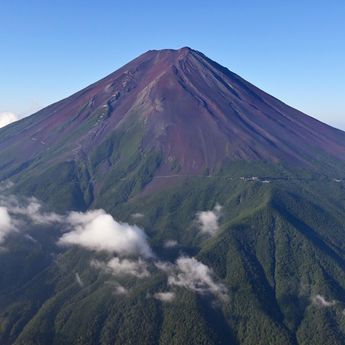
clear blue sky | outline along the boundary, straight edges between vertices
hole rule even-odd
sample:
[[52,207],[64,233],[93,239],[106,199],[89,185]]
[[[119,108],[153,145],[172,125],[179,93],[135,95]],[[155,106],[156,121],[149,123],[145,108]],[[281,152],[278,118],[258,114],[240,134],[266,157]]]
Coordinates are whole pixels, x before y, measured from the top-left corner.
[[229,1],[177,0],[173,1],[93,0],[0,0],[0,57],[0,112],[13,112],[22,116],[69,95],[108,74],[138,55],[150,49],[190,47],[199,50],[261,88],[291,105],[330,124],[345,129],[345,0],[283,0],[243,0]]

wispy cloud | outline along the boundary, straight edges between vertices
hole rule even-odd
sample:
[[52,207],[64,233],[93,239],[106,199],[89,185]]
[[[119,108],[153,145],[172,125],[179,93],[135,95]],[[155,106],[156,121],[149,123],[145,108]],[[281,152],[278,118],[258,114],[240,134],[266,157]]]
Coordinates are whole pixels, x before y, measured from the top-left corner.
[[95,260],[91,260],[91,266],[96,268],[101,269],[108,273],[112,274],[116,276],[130,275],[141,279],[150,276],[150,274],[147,268],[148,267],[146,262],[140,259],[136,260],[122,259],[116,257],[106,262]]
[[128,289],[127,289],[121,285],[119,283],[116,287],[115,285],[115,289],[114,293],[117,295],[125,295],[129,293]]
[[145,217],[144,214],[140,213],[134,213],[130,216],[135,219],[140,219]]
[[61,223],[64,221],[64,217],[53,212],[43,212],[41,203],[35,198],[30,198],[28,204],[21,207],[18,202],[14,198],[10,210],[11,214],[24,216],[28,218],[35,224],[47,225],[55,223]]
[[[55,223],[64,223],[64,217],[55,213],[51,213],[42,211],[42,205],[34,198],[23,198],[19,199],[13,195],[0,195],[0,242],[3,242],[8,234],[13,231],[24,231],[28,228],[30,224],[43,224],[47,225]],[[0,184],[0,192],[2,192],[12,185],[9,184]]]
[[8,180],[4,181],[1,181],[0,184],[0,192],[3,192],[14,186],[14,183],[12,181]]
[[78,272],[75,273],[75,278],[77,283],[80,287],[84,287],[84,283],[80,276]]
[[114,295],[123,295],[121,296],[127,295],[130,291],[125,287],[118,282],[116,281],[110,280],[112,281],[106,281],[105,284],[110,286],[113,290]]
[[312,297],[312,302],[316,305],[322,307],[330,307],[334,306],[337,302],[335,300],[327,301],[325,297],[319,294],[316,295]]
[[[23,198],[19,199],[13,195],[5,195],[7,196],[0,195],[0,206],[1,206],[7,209],[9,214],[14,218],[18,216],[26,217],[25,218],[35,224],[45,224],[60,223],[64,221],[64,217],[53,212],[44,212],[42,209],[42,205],[37,199],[33,197],[29,198]],[[5,185],[4,188],[8,188]]]
[[[7,235],[11,232],[16,232],[28,230],[32,224],[49,225],[54,223],[61,224],[65,222],[65,217],[52,212],[44,212],[41,205],[36,198],[20,198],[20,199],[13,195],[6,195],[0,194],[0,242],[4,241]],[[3,192],[12,186],[11,182],[0,183],[0,192]],[[32,237],[25,233],[25,237],[34,241],[35,241]]]
[[175,293],[173,292],[159,292],[154,294],[153,297],[158,300],[165,303],[169,303],[173,301],[175,298]]
[[167,248],[172,248],[177,246],[178,244],[179,243],[175,240],[168,240],[164,242],[164,247]]
[[198,212],[196,215],[198,224],[201,232],[212,236],[215,235],[219,228],[219,218],[221,217],[222,207],[221,205],[217,204],[216,205],[213,210]]
[[176,264],[172,264],[168,262],[157,261],[155,264],[158,269],[167,273],[168,275],[168,285],[182,287],[201,294],[211,294],[223,300],[227,300],[228,296],[227,293],[227,289],[223,284],[215,282],[213,271],[207,266],[194,258],[186,257],[179,257],[176,262]]

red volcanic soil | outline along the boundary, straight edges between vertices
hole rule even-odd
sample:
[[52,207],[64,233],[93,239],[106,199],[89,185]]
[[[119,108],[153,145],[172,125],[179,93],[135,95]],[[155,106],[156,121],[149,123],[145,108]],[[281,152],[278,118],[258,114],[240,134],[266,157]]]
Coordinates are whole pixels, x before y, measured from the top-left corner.
[[[54,160],[70,160],[76,157],[87,156],[89,151],[102,143],[106,138],[123,124],[129,121],[140,121],[143,127],[141,150],[145,152],[154,148],[163,152],[163,163],[158,174],[168,173],[167,163],[174,161],[178,162],[180,167],[179,174],[197,174],[206,170],[211,171],[221,166],[225,160],[262,160],[275,162],[284,161],[296,164],[305,164],[316,159],[320,153],[345,161],[345,133],[322,123],[290,107],[259,89],[197,51],[187,48],[177,50],[149,51],[130,62],[112,74],[68,98],[54,104],[29,117],[0,130],[0,152],[12,148],[16,155],[10,160],[22,165],[50,149]],[[68,142],[68,149],[58,149]]]

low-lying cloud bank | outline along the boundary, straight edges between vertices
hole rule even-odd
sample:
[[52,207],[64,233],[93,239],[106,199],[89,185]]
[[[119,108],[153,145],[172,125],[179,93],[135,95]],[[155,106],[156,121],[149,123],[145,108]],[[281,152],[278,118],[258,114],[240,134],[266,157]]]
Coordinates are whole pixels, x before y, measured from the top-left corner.
[[[182,256],[178,258],[175,264],[165,261],[153,261],[156,268],[167,275],[167,284],[172,287],[177,287],[184,288],[202,295],[210,294],[224,301],[228,301],[228,290],[222,283],[216,282],[214,272],[206,265],[194,258]],[[95,260],[91,260],[91,266],[101,270],[116,277],[126,276],[132,276],[141,279],[152,276],[149,270],[149,263],[139,258],[138,260],[122,259],[116,257],[106,262]],[[171,302],[175,297],[175,293],[171,292],[160,292],[152,296],[163,302]]]
[[66,231],[61,237],[57,243],[67,246],[76,245],[92,251],[101,252],[101,251],[115,253],[121,256],[129,255],[140,256],[147,258],[153,257],[153,253],[148,243],[145,232],[137,226],[116,221],[111,215],[102,210],[92,210],[84,213],[80,212],[71,212],[66,215],[62,215],[52,212],[43,212],[41,203],[36,198],[28,198],[20,200],[11,194],[10,196],[0,196],[0,243],[2,243],[11,231],[17,231],[18,228],[22,231],[30,227],[30,224],[45,225],[58,224]]
[[222,206],[218,204],[217,203],[213,210],[198,212],[196,215],[198,224],[201,232],[212,236],[215,235],[219,228],[219,220],[221,216],[222,212]]
[[[171,287],[181,287],[200,294],[210,294],[222,300],[227,300],[228,296],[226,287],[215,280],[214,272],[206,265],[194,258],[183,256],[178,258],[175,263],[157,260],[149,244],[144,230],[135,225],[116,221],[111,215],[100,209],[83,212],[70,212],[65,215],[44,211],[41,203],[36,198],[25,198],[19,199],[14,196],[0,196],[0,244],[11,231],[22,232],[30,228],[30,224],[43,225],[50,225],[55,224],[59,226],[65,231],[57,242],[64,246],[78,246],[96,252],[103,252],[117,255],[107,261],[91,260],[91,266],[114,276],[130,276],[140,279],[152,276],[148,266],[154,264],[156,268],[165,273],[167,277],[167,285]],[[218,220],[221,210],[221,206],[217,204],[213,211],[200,212],[199,218],[208,233],[212,233],[218,229]],[[171,302],[175,297],[175,292],[158,292],[151,297],[166,303]],[[130,291],[116,283],[115,295],[125,295]],[[170,240],[163,243],[167,249],[179,245],[175,240]],[[75,272],[75,281],[82,288],[84,283],[79,274]]]

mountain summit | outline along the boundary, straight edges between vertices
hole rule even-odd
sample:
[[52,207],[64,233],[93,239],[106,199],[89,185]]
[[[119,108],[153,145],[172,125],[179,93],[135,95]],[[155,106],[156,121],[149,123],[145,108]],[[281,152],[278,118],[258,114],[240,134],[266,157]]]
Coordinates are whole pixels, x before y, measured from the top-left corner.
[[82,159],[116,133],[121,133],[122,138],[130,130],[137,132],[133,140],[142,154],[154,151],[163,155],[159,169],[165,173],[178,165],[180,174],[199,174],[206,171],[215,172],[228,160],[261,160],[275,162],[284,161],[295,164],[311,164],[324,154],[345,161],[345,134],[310,117],[284,104],[208,58],[199,52],[186,47],[178,50],[151,50],[140,56],[105,78],[75,94],[42,110],[35,114],[0,131],[0,149],[10,152],[20,145],[21,150],[2,159],[8,175],[16,174],[22,165],[29,168],[43,155],[47,153],[56,160],[69,160]]

